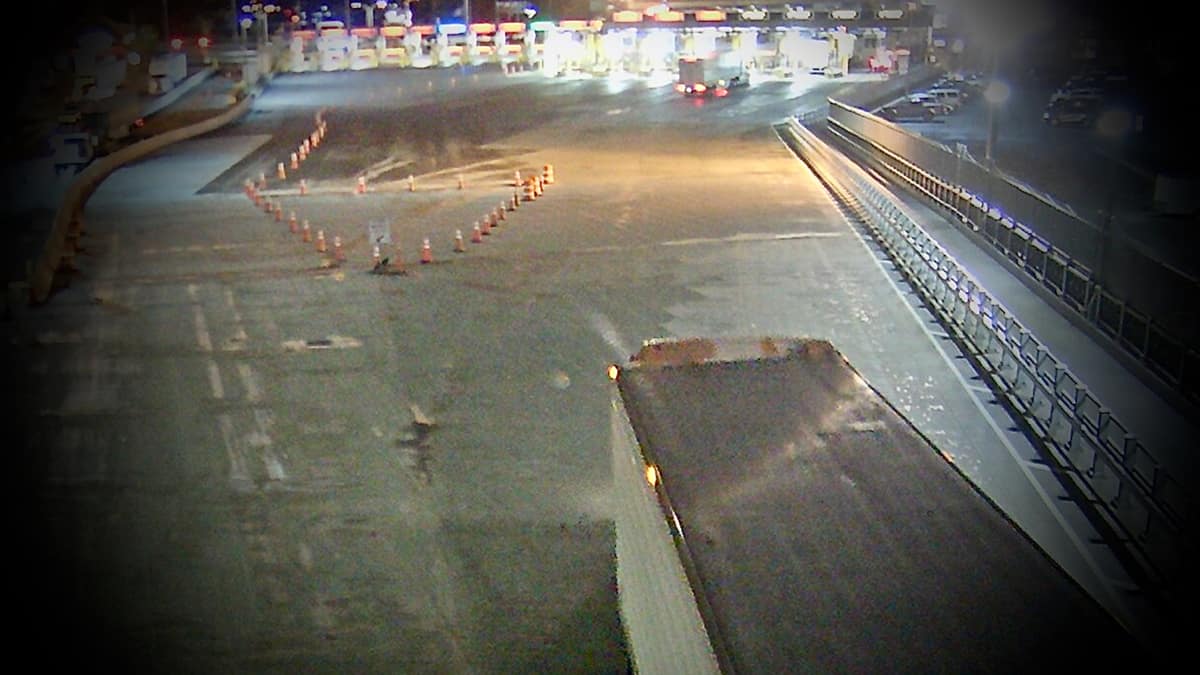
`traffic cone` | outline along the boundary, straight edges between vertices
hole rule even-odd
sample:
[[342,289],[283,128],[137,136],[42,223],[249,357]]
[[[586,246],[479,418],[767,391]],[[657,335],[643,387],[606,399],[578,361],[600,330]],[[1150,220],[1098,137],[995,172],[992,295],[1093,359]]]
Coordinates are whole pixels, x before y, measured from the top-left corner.
[[374,245],[372,249],[372,259],[373,267],[378,267],[382,260],[379,245]]
[[256,208],[261,208],[263,204],[264,199],[261,194],[256,191],[254,191],[252,195],[253,203]]
[[498,218],[495,211],[492,211],[487,214],[487,216],[490,228],[494,228],[498,226]]
[[317,233],[316,244],[316,251],[319,253],[326,253],[326,243],[324,235],[323,230],[319,229]]
[[504,204],[502,203],[497,206],[494,212],[497,221],[502,221],[506,220]]
[[514,191],[509,203],[509,210],[516,210],[520,205],[520,199],[518,191]]
[[514,170],[514,180],[513,185],[517,187],[521,186],[521,178],[519,170]]
[[244,183],[244,191],[247,196],[253,198],[254,191],[254,187],[252,181],[246,179]]
[[274,220],[277,222],[282,222],[283,218],[283,212],[280,204],[276,203],[274,210]]
[[304,196],[308,194],[308,189],[307,184],[305,179],[301,179],[299,187],[300,195]]
[[299,158],[297,153],[293,152],[290,157],[290,165],[291,169],[295,170],[299,170]]
[[266,188],[267,183],[266,179],[265,172],[260,172],[258,180],[258,189],[261,190]]
[[307,243],[311,243],[311,234],[309,221],[305,219],[302,226],[302,242]]
[[340,236],[335,235],[334,240],[334,259],[339,262],[345,261],[345,255],[342,246]]
[[413,192],[415,191],[415,181],[414,177],[411,173],[408,177],[408,191]]
[[310,136],[310,140],[312,148],[316,149],[319,145],[320,141],[318,134],[314,131]]
[[458,189],[460,190],[464,189],[465,185],[464,178],[462,174],[458,174],[457,182],[458,184]]
[[461,231],[456,229],[455,233],[454,242],[454,251],[459,253],[465,252],[465,247],[463,237]]
[[543,168],[543,180],[546,185],[553,184],[554,180],[553,166],[549,164],[545,164]]
[[284,164],[280,161],[277,165],[277,177],[281,180],[286,180],[286,174]]
[[301,163],[307,159],[307,152],[305,148],[305,145],[301,144],[295,154],[298,156],[298,159]]
[[534,201],[536,198],[536,190],[535,186],[536,182],[532,177],[526,181],[524,189],[524,201]]
[[310,139],[306,138],[303,142],[301,148],[302,146],[302,151],[304,155],[311,154],[311,146]]
[[291,211],[289,215],[289,230],[292,234],[298,232],[298,223],[296,215],[294,211]]
[[473,225],[473,230],[471,238],[471,243],[480,243],[483,241],[482,236],[482,232],[478,224]]
[[357,182],[356,194],[366,194],[366,176],[359,176]]
[[432,252],[428,238],[423,239],[420,262],[423,264],[432,263],[433,259]]

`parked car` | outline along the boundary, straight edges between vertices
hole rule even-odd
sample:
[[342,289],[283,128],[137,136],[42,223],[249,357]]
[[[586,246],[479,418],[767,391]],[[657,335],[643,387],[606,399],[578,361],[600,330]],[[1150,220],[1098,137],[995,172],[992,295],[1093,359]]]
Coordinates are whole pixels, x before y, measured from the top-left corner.
[[946,86],[936,86],[925,91],[930,95],[947,105],[952,110],[959,108],[967,100],[967,95],[962,91],[956,87]]
[[1053,126],[1091,126],[1095,121],[1100,110],[1103,99],[1098,96],[1078,96],[1056,100],[1048,105],[1043,115],[1043,120]]
[[892,122],[930,122],[935,120],[937,115],[932,108],[923,104],[906,101],[902,101],[883,107],[879,112],[880,116]]
[[909,95],[907,98],[908,102],[917,105],[922,105],[930,109],[936,115],[946,115],[953,111],[953,107],[949,104],[926,92],[918,92]]

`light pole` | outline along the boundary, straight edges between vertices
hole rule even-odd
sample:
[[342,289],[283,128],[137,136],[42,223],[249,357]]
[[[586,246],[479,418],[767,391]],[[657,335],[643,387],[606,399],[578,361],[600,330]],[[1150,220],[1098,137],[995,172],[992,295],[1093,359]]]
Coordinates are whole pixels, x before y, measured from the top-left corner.
[[985,160],[990,170],[994,165],[994,151],[998,134],[998,123],[996,109],[1007,101],[1011,92],[1009,86],[1004,82],[993,77],[985,89],[983,95],[988,105],[987,130],[985,145]]

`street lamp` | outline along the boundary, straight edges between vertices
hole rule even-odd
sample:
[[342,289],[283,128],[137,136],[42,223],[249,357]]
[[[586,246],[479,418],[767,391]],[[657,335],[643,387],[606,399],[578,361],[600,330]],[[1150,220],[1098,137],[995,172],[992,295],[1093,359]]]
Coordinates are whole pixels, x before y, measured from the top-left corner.
[[1007,101],[1011,93],[1010,87],[1006,82],[993,78],[984,90],[983,96],[988,105],[987,132],[985,148],[985,160],[990,170],[994,163],[993,154],[998,132],[998,123],[996,109]]

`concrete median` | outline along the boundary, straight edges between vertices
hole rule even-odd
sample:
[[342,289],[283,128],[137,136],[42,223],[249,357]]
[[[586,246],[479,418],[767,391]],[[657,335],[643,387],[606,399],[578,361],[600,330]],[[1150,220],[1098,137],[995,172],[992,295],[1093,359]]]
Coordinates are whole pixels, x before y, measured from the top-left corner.
[[36,305],[47,301],[54,289],[56,276],[71,269],[78,246],[78,238],[83,232],[82,214],[87,201],[104,179],[123,166],[180,141],[185,140],[210,132],[239,118],[246,113],[261,90],[256,89],[226,111],[200,122],[166,132],[124,148],[94,162],[78,175],[66,191],[56,213],[42,253],[33,264],[29,280],[29,303]]

